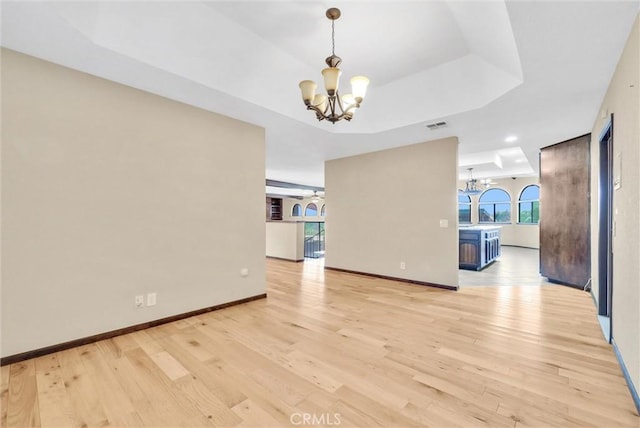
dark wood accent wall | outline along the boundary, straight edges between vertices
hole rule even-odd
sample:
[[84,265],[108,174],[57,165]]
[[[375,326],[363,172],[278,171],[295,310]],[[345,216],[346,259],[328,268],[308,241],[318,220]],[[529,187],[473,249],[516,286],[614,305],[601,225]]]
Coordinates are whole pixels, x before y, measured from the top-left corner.
[[590,277],[591,256],[590,249],[590,134],[582,136],[541,149],[540,160],[540,273],[552,281],[581,288],[586,285]]

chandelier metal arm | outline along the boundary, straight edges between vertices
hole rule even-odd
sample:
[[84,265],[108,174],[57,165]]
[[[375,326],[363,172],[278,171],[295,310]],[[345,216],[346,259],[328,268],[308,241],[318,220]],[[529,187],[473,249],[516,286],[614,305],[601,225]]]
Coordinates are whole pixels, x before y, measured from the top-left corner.
[[314,111],[318,120],[326,120],[333,123],[337,122],[343,119],[349,121],[352,119],[354,110],[360,107],[361,99],[356,99],[356,102],[345,109],[343,105],[340,96],[336,90],[335,95],[327,97],[327,105],[324,111],[316,106],[312,105],[310,101],[305,101],[308,110]]
[[336,113],[327,114],[315,106],[309,104],[307,106],[307,110],[311,110],[315,112],[316,116],[319,121],[324,120],[334,123],[339,121],[343,119],[350,121],[354,115],[350,112],[351,108],[347,109],[347,111],[339,115],[334,114]]

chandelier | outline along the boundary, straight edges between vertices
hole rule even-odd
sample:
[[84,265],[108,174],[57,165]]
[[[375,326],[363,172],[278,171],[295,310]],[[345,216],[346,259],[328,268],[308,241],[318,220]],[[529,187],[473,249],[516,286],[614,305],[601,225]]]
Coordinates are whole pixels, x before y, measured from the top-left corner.
[[476,195],[482,193],[483,191],[482,187],[479,185],[478,180],[473,178],[473,176],[472,172],[473,168],[468,168],[469,173],[468,174],[468,179],[466,183],[465,190],[462,192],[467,195]]
[[341,71],[338,67],[341,62],[341,58],[335,55],[335,35],[334,26],[335,22],[341,15],[339,8],[331,8],[326,11],[327,18],[331,20],[332,30],[332,55],[327,57],[325,61],[328,67],[322,70],[322,74],[327,95],[315,93],[317,85],[314,81],[308,80],[301,81],[299,85],[302,93],[302,98],[308,110],[312,110],[316,113],[316,117],[319,121],[326,120],[334,124],[343,119],[350,121],[355,110],[359,108],[365,96],[367,87],[369,83],[369,79],[363,76],[356,76],[351,79],[352,93],[340,97],[338,89]]

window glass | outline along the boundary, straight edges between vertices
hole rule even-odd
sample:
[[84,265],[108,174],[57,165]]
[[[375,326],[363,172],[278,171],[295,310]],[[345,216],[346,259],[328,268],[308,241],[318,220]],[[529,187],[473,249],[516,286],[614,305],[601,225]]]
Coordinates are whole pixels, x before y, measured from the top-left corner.
[[460,189],[458,192],[458,205],[459,223],[471,223],[471,199],[469,195],[465,195]]
[[526,224],[539,224],[539,186],[535,185],[529,185],[522,190],[518,203],[518,222]]
[[318,212],[316,204],[312,203],[310,203],[306,206],[305,211],[305,216],[317,216],[318,214]]
[[458,202],[461,203],[471,203],[471,200],[469,195],[464,194],[462,190],[458,190]]
[[295,204],[292,209],[292,214],[290,214],[294,217],[298,217],[302,215],[302,211],[301,206],[300,204]]
[[492,188],[484,192],[479,199],[479,222],[484,223],[511,223],[511,199],[509,194],[504,190],[496,188]]
[[510,202],[511,198],[507,192],[501,189],[497,188],[492,188],[485,191],[480,197],[480,203],[495,202]]
[[539,186],[537,185],[530,185],[526,187],[525,187],[521,193],[520,198],[520,200],[525,200],[529,201],[534,200],[539,200]]

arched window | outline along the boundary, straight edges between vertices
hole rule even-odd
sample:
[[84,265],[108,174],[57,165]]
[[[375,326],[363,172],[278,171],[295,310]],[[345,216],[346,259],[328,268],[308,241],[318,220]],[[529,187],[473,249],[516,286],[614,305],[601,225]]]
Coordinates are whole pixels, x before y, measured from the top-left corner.
[[458,190],[458,205],[459,223],[471,223],[471,200],[470,196],[465,194],[460,190]]
[[323,218],[325,215],[325,204],[323,204],[321,208],[321,214],[320,214]]
[[529,185],[523,189],[520,195],[518,203],[518,222],[525,224],[539,224],[539,185]]
[[290,214],[294,217],[298,217],[302,216],[302,209],[300,204],[294,204],[294,205],[292,208],[292,214]]
[[479,223],[511,223],[511,199],[509,194],[504,190],[496,188],[492,188],[486,191],[479,197]]
[[318,214],[318,212],[317,207],[315,203],[310,203],[306,206],[305,211],[305,216],[317,216]]

